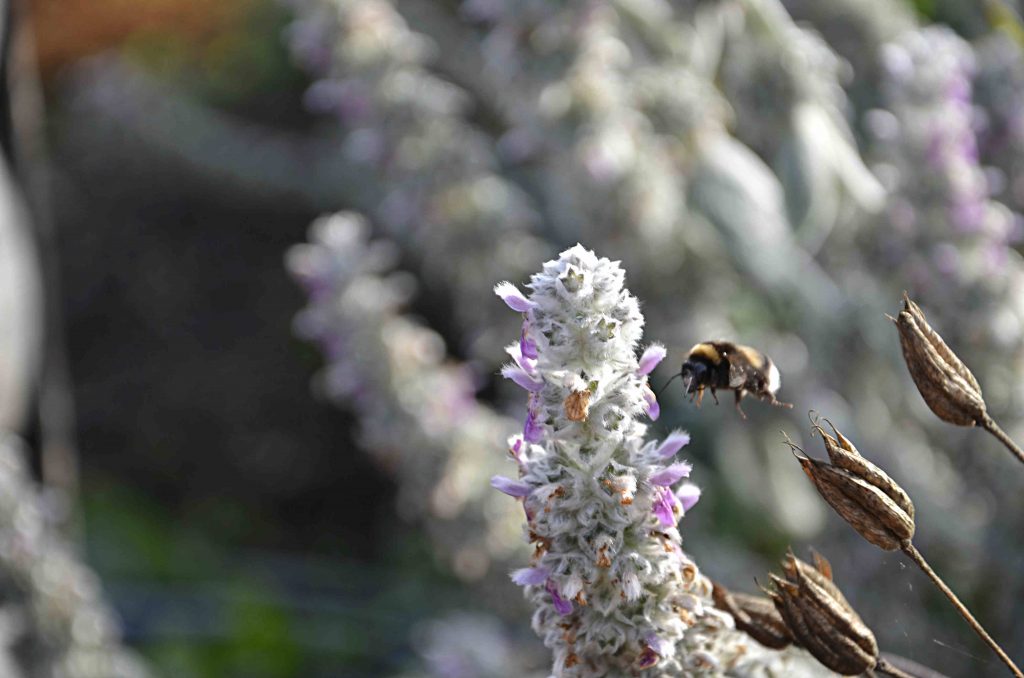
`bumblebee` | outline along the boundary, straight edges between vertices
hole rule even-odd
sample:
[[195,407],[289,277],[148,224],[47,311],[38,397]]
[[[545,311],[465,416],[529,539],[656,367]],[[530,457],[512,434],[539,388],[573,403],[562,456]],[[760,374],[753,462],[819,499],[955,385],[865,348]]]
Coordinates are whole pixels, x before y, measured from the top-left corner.
[[792,404],[779,401],[775,396],[782,383],[779,371],[771,359],[763,353],[753,348],[725,341],[701,342],[692,348],[676,377],[682,377],[685,392],[700,406],[706,388],[718,405],[717,390],[733,390],[735,397],[735,408],[742,418],[747,418],[740,404],[745,395],[750,394],[777,406],[791,408]]

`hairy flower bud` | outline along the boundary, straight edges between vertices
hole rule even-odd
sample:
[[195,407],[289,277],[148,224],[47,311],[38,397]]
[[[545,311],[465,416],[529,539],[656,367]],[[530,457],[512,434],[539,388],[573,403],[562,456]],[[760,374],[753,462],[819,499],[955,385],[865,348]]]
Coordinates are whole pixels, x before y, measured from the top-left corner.
[[883,471],[860,455],[852,443],[832,426],[835,437],[830,435],[818,424],[813,427],[823,438],[830,462],[813,459],[795,452],[800,449],[787,441],[804,470],[826,502],[864,538],[883,549],[892,551],[900,549],[903,543],[913,537],[915,529],[913,504],[904,490]]
[[718,583],[714,583],[713,598],[716,607],[730,614],[734,620],[737,629],[747,634],[762,645],[774,649],[781,649],[793,643],[792,635],[775,606],[774,602],[769,598],[730,591]]
[[895,319],[890,317],[896,325],[905,361],[912,378],[929,408],[943,421],[962,426],[972,426],[984,419],[986,415],[986,408],[979,384],[971,372],[927,322],[919,306],[904,293],[904,308]]
[[805,648],[826,667],[843,675],[858,675],[875,667],[878,662],[878,647],[874,635],[849,604],[831,578],[831,566],[822,556],[815,554],[816,567],[801,561],[790,552],[782,563],[784,578],[770,574],[774,589],[769,594],[797,644]]

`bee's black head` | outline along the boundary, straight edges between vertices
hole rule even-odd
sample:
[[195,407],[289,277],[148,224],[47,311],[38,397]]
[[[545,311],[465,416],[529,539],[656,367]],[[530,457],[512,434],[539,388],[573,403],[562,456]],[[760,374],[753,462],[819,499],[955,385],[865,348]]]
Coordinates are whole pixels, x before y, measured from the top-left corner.
[[705,382],[708,370],[707,366],[701,362],[688,360],[682,364],[680,372],[684,388],[684,393],[692,393],[699,389]]

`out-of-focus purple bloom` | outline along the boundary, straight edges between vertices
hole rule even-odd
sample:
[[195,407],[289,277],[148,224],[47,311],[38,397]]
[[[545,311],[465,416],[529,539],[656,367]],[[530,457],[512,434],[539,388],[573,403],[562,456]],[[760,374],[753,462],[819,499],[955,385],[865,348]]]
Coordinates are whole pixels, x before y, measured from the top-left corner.
[[653,512],[663,526],[670,527],[676,525],[678,518],[682,511],[682,506],[674,493],[666,487],[657,487],[655,498],[652,508]]
[[666,459],[675,455],[683,447],[689,444],[691,437],[686,431],[675,430],[670,433],[656,450],[655,455],[662,459]]
[[565,616],[571,614],[573,610],[573,603],[564,599],[559,595],[557,588],[552,580],[548,579],[544,589],[551,595],[554,608],[558,614]]
[[491,479],[490,483],[492,487],[512,497],[526,497],[531,493],[532,487],[527,483],[502,476],[495,475]]
[[701,495],[701,491],[699,487],[692,483],[685,483],[675,491],[675,495],[683,507],[684,512],[689,511],[698,501]]
[[538,419],[538,413],[532,406],[528,411],[524,426],[523,436],[526,441],[530,443],[539,443],[543,438],[543,428]]
[[536,305],[524,296],[516,286],[509,282],[505,281],[497,284],[494,288],[494,292],[512,309],[519,312],[526,312]]
[[643,395],[646,405],[646,413],[652,421],[656,421],[660,415],[660,406],[657,401],[655,393],[645,384],[643,391]]
[[547,581],[550,574],[547,568],[543,567],[532,567],[528,568],[523,568],[515,570],[509,575],[514,583],[520,586],[535,585],[543,584]]
[[544,381],[535,379],[524,369],[516,365],[506,365],[501,369],[502,376],[511,380],[521,387],[529,391],[534,392],[540,391],[544,385]]
[[665,486],[670,486],[679,480],[684,477],[688,477],[692,469],[692,465],[686,462],[677,462],[651,475],[649,479],[652,485]]
[[640,375],[648,375],[665,357],[667,353],[665,347],[658,344],[651,344],[644,352],[639,361],[637,372]]

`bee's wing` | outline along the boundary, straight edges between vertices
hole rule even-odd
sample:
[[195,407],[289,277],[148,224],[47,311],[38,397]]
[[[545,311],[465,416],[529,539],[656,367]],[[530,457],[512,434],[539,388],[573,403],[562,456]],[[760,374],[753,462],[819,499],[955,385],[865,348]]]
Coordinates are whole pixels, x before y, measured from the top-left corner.
[[735,389],[743,387],[753,375],[763,370],[767,362],[766,356],[760,352],[750,347],[737,345],[735,353],[730,354],[729,387]]
[[731,360],[729,371],[729,388],[736,389],[743,387],[746,382],[750,372],[750,368],[746,362],[742,360]]

